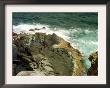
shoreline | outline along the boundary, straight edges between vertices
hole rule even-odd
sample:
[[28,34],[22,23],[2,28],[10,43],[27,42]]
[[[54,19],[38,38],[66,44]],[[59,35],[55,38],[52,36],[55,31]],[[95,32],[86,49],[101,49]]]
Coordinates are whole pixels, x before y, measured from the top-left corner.
[[[53,35],[56,40],[54,41],[59,41],[57,45],[56,50],[58,48],[59,49],[63,49],[67,50],[68,54],[71,56],[73,56],[71,57],[75,59],[72,59],[72,63],[74,64],[73,72],[72,75],[75,76],[76,75],[77,76],[81,75],[81,76],[85,74],[84,67],[82,63],[82,56],[79,50],[72,47],[69,42],[65,41],[63,38],[59,37],[55,34],[49,35],[51,34],[47,35],[44,33],[38,33],[36,34],[37,33],[31,35],[37,35],[38,34],[43,37],[44,36],[49,36],[52,37]],[[26,36],[30,36],[25,34],[20,34],[18,35],[20,38],[21,35]],[[17,34],[12,33],[15,35],[17,35]],[[16,39],[15,38],[15,40],[16,40]],[[53,45],[52,44],[52,46],[53,46]],[[65,53],[65,55],[66,55],[66,54]]]

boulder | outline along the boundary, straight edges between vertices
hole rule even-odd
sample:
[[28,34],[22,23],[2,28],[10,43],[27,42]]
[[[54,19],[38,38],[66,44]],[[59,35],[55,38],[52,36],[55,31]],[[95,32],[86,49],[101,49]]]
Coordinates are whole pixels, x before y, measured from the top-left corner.
[[91,61],[91,66],[88,70],[87,75],[92,76],[97,76],[98,74],[98,51],[96,52],[91,54],[88,59]]
[[35,31],[35,29],[31,29],[28,31]]
[[35,28],[35,30],[39,30],[41,29]]

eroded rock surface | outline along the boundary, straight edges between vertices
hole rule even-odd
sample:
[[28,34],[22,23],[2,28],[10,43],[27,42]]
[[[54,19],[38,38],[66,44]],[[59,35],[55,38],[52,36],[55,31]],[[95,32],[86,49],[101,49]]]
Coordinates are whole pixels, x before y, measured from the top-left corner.
[[16,34],[12,33],[14,34],[13,37],[13,75],[22,76],[42,75],[51,76],[51,75],[58,76],[70,76],[74,75],[78,76],[79,75],[83,75],[85,70],[84,69],[82,62],[82,56],[80,52],[76,49],[71,46],[69,42],[65,41],[63,38],[59,37],[55,34],[53,32],[52,36],[51,34],[46,35],[45,33],[25,34]]
[[87,74],[87,75],[92,76],[96,75],[97,77],[98,73],[98,52],[94,52],[96,53],[91,54],[89,58],[89,59],[91,62],[91,66],[88,71]]

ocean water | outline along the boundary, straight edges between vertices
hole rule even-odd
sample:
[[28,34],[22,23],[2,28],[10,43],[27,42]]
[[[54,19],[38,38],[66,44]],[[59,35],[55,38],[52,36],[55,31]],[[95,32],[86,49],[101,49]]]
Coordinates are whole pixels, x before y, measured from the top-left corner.
[[[88,58],[90,54],[97,51],[98,47],[98,14],[96,13],[13,13],[13,31],[17,33],[25,32],[26,33],[32,33],[30,34],[37,32],[42,32],[48,34],[52,34],[54,33],[63,38],[67,41],[70,42],[73,47],[76,48],[82,53],[83,57],[84,67],[85,65],[86,69],[90,68],[91,64]],[[33,28],[38,28],[42,30],[37,30],[33,32],[28,30],[31,29],[35,29]],[[42,27],[46,27],[46,29],[42,29]]]

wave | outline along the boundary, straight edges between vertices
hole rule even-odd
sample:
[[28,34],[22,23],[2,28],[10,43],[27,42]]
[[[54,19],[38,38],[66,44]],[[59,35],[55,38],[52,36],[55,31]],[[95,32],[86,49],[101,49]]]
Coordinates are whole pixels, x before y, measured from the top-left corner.
[[[61,37],[67,41],[71,43],[72,46],[79,49],[85,45],[90,46],[98,46],[97,35],[96,37],[97,33],[97,29],[95,32],[94,30],[92,31],[88,29],[84,29],[78,28],[71,29],[57,28],[53,27],[55,28],[52,28],[48,25],[37,23],[39,24],[27,24],[13,25],[13,32],[18,33],[18,34],[23,32],[26,33],[33,34],[37,32],[39,32],[48,34],[52,34],[54,33],[60,37]],[[42,30],[29,31],[30,29],[34,29],[36,28],[40,29]],[[45,27],[45,29],[41,29],[44,27]],[[80,50],[83,51],[85,50]]]
[[[43,28],[41,27],[45,26],[47,30],[48,26],[49,25],[45,25],[35,24],[21,24],[17,25],[13,25],[13,32],[18,33],[24,32],[23,31],[27,33],[31,33],[31,31],[29,31],[30,29],[39,28]],[[43,32],[43,31],[42,30],[42,32]]]
[[[33,34],[37,32],[39,32],[49,34],[53,34],[54,33],[58,35],[58,36],[64,38],[67,42],[69,40],[68,33],[69,35],[69,31],[65,30],[62,28],[51,28],[47,25],[42,24],[44,25],[40,24],[21,24],[19,25],[13,25],[13,32],[20,34],[18,33],[24,33],[22,32],[26,33]],[[37,28],[41,30],[29,31],[31,29],[34,29]],[[44,27],[45,27],[45,29],[41,29]]]
[[[83,58],[85,62],[84,62],[87,68],[89,68],[91,65],[89,60],[88,59],[89,55],[94,52],[97,51],[98,47],[98,38],[97,40],[98,36],[97,38],[98,34],[98,30],[97,29],[95,30],[86,29],[78,28],[73,28],[69,29],[59,28],[56,27],[52,28],[51,26],[43,24],[37,23],[39,24],[27,24],[13,25],[13,32],[18,33],[18,34],[23,32],[26,33],[33,34],[37,32],[40,32],[48,34],[52,34],[54,33],[60,37],[61,37],[67,41],[70,42],[73,47],[79,50],[80,50],[80,51],[82,54],[84,58]],[[29,31],[30,29],[34,29],[37,28],[41,30]],[[45,29],[43,29],[41,28],[45,27]]]

